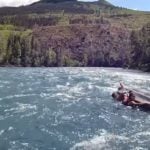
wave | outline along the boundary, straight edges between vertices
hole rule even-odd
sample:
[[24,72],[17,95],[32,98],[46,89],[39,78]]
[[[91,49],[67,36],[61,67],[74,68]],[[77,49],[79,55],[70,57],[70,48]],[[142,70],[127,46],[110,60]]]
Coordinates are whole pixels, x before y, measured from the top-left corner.
[[0,97],[0,101],[7,99],[19,98],[24,97],[36,96],[38,94],[15,94],[17,95],[12,95],[1,98]]
[[[0,128],[0,138],[6,139],[7,138],[10,149],[35,149],[36,146],[38,150],[41,145],[43,149],[51,148],[52,146],[56,149],[85,150],[114,150],[118,149],[145,150],[145,145],[150,143],[150,132],[149,128],[150,122],[150,118],[147,113],[135,110],[130,107],[126,107],[120,103],[112,101],[111,93],[116,90],[119,85],[119,81],[123,81],[125,85],[129,85],[133,88],[139,88],[139,90],[146,93],[150,86],[150,80],[148,76],[144,74],[133,73],[120,69],[90,68],[65,68],[61,69],[53,68],[45,68],[43,69],[39,68],[31,69],[27,68],[27,70],[23,68],[21,72],[19,68],[14,74],[13,69],[6,74],[6,77],[1,76],[3,80],[9,80],[0,85],[0,120],[2,124]],[[34,134],[29,134],[25,132],[29,130],[34,132]],[[43,143],[39,143],[41,139]],[[35,135],[37,135],[37,141]]]
[[10,112],[14,111],[14,113],[19,113],[24,112],[28,110],[37,110],[37,106],[36,105],[26,104],[20,103],[16,103],[17,106],[13,108],[3,110],[5,111],[3,112]]
[[0,130],[0,136],[6,131],[4,130]]
[[112,149],[112,142],[115,143],[116,143],[117,140],[127,142],[130,140],[128,137],[116,135],[114,134],[104,133],[106,134],[102,134],[101,136],[96,136],[89,140],[83,141],[79,143],[77,143],[71,148],[69,149],[72,150],[80,150],[78,149],[83,150],[103,150]]
[[145,131],[137,133],[132,137],[134,137],[147,136],[150,138],[150,131]]

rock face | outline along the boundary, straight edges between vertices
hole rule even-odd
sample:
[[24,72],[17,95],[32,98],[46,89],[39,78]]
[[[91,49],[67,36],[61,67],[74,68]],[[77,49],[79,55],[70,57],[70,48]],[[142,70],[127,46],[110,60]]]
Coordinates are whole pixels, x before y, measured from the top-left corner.
[[[110,25],[102,24],[103,25],[95,26],[78,26],[52,27],[42,28],[35,30],[34,29],[33,35],[36,41],[41,52],[46,54],[47,51],[55,53],[57,57],[57,65],[60,66],[71,66],[69,65],[78,66],[110,66],[119,67],[126,66],[129,64],[130,60],[130,52],[131,48],[130,39],[130,32],[124,29],[116,27],[114,27]],[[45,65],[51,66],[50,65],[47,61]]]
[[131,58],[130,55],[131,52],[130,33],[128,30],[110,25],[111,24],[100,24],[102,25],[88,26],[79,25],[65,26],[41,27],[35,28],[30,36],[24,38],[19,35],[11,35],[8,39],[7,50],[4,58],[1,64],[6,64],[26,66],[93,66],[116,67],[128,67]]
[[131,67],[134,68],[139,69],[145,71],[149,71],[150,73],[150,23],[149,23],[144,26],[143,27],[140,31],[136,32],[138,31],[132,31],[131,36],[132,50],[133,48],[132,56],[133,54],[132,58]]
[[[145,26],[139,31],[132,31],[125,28],[112,25],[108,23],[97,25],[77,25],[61,26],[35,27],[32,32],[26,33],[18,33],[10,34],[6,43],[6,50],[0,49],[0,65],[3,66],[9,65],[20,66],[35,66],[33,67],[42,66],[50,67],[57,66],[89,66],[93,67],[97,66],[102,67],[123,67],[140,69],[146,71],[150,71],[150,62],[149,27],[149,23]],[[5,42],[1,42],[2,45]],[[1,39],[3,40],[3,36]]]

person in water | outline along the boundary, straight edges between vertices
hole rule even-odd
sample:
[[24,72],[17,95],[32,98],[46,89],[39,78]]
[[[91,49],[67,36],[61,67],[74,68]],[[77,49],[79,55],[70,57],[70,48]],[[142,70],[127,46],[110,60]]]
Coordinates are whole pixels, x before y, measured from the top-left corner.
[[134,95],[133,91],[129,91],[127,96],[124,96],[124,98],[122,102],[124,105],[133,106],[135,106],[137,103],[138,105],[138,103],[135,98],[135,93]]
[[133,91],[129,90],[131,91],[126,90],[123,85],[124,84],[120,83],[120,88],[119,86],[118,91],[113,93],[112,96],[113,98],[119,101],[120,101],[125,105],[130,106],[134,108],[135,107],[141,107],[139,108],[147,111],[150,111],[150,102],[148,102],[136,100],[136,97]]
[[129,91],[128,105],[131,106],[135,107],[136,106],[140,106],[144,104],[146,103],[142,103],[136,100],[135,93],[134,95],[133,91]]
[[118,89],[117,93],[113,93],[112,96],[113,98],[117,99],[117,100],[122,102],[124,105],[131,106],[135,106],[139,104],[140,104],[140,103],[136,101],[135,97],[135,93],[134,95],[133,91],[128,91],[127,88],[126,90],[124,86],[120,81],[120,87]]
[[118,90],[119,95],[120,93],[124,93],[125,91],[124,85],[120,82],[120,88],[119,86]]
[[128,96],[127,90],[125,89],[123,84],[121,83],[120,82],[120,87],[119,87],[117,92],[113,93],[112,96],[113,98],[119,101],[127,100]]

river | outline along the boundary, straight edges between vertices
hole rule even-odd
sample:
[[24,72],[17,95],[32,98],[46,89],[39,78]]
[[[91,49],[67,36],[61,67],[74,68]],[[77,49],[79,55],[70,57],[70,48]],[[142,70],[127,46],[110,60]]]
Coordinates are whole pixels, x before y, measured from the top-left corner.
[[119,81],[122,81],[125,85],[147,93],[150,91],[150,74],[131,70],[104,68],[0,68],[0,150],[82,150],[150,150],[150,113],[127,107],[118,102],[115,102],[111,97],[111,93],[116,90],[119,85]]

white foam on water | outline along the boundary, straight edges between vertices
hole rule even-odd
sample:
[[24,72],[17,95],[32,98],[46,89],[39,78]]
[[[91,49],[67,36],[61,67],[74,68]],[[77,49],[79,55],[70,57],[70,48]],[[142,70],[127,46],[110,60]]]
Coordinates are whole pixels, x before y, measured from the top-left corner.
[[31,87],[27,89],[30,91],[34,91],[33,90]]
[[1,101],[7,99],[19,98],[24,97],[36,96],[38,94],[15,94],[17,95],[12,95],[1,98],[0,102]]
[[20,118],[23,118],[32,116],[37,114],[37,112],[33,111],[35,112],[31,112],[24,115],[21,115]]
[[145,132],[140,132],[135,134],[134,137],[147,136],[150,138],[150,131],[143,131]]
[[13,117],[13,114],[8,114],[10,115],[6,114],[8,115],[3,116],[5,115],[1,116],[0,115],[0,120],[4,120],[10,117]]
[[120,136],[112,134],[105,133],[100,136],[95,136],[91,139],[86,141],[83,141],[79,143],[77,143],[71,148],[69,149],[72,150],[80,150],[78,149],[83,150],[98,150],[111,149],[111,144],[110,146],[109,142],[114,142],[114,143],[118,140],[126,141],[130,140],[128,138],[124,136]]
[[68,82],[66,82],[66,86],[70,86],[70,83]]
[[[138,119],[134,118],[134,119],[129,116],[125,115],[122,115],[122,118],[126,120],[126,121],[139,122],[142,120],[140,119],[136,118]],[[131,107],[128,108],[131,109]],[[136,111],[138,111],[137,109]]]
[[78,118],[83,118],[88,116],[83,114],[78,116],[80,117]]
[[23,146],[28,147],[29,145],[29,143],[21,143]]
[[45,128],[42,128],[41,131],[47,133],[47,134],[56,136],[55,133],[52,132]]
[[6,131],[4,130],[0,130],[0,136]]
[[60,93],[57,93],[50,96],[52,97],[56,97],[61,98],[62,101],[67,101],[74,98],[74,96],[73,95],[68,93],[62,93],[64,92]]
[[47,93],[40,93],[40,97],[43,98],[51,96],[51,94]]
[[33,111],[37,110],[37,106],[36,105],[26,104],[20,103],[16,103],[17,106],[13,108],[3,110],[5,111],[3,112],[12,112],[13,110],[13,113],[21,113],[25,112],[29,110],[35,110]]
[[132,120],[129,116],[123,115],[122,118],[128,121],[132,121]]
[[16,141],[11,141],[10,144],[15,145],[16,143]]
[[37,106],[36,105],[26,104],[21,103],[17,103],[18,107],[17,108],[17,112],[25,112],[25,111],[30,109],[35,110],[37,110]]
[[133,148],[133,149],[130,150],[150,150],[148,148],[136,147]]
[[56,88],[59,89],[63,89],[67,86],[61,85],[56,85]]
[[48,107],[44,107],[46,108],[43,108],[43,110],[42,114],[38,116],[38,119],[44,119],[45,117],[46,116],[50,114],[51,114],[51,112],[49,108]]
[[[145,131],[141,132],[138,132],[136,133],[130,137],[132,139],[132,143],[133,142],[137,143],[137,141],[139,145],[142,145],[146,143],[150,142],[150,131]],[[141,148],[143,149],[142,146]],[[137,148],[138,150],[138,147]],[[145,150],[145,149],[144,148],[144,150]]]
[[24,83],[20,82],[22,83],[19,83],[18,87],[24,87]]
[[103,120],[109,124],[111,124],[111,120],[112,121],[110,117],[108,116],[102,115],[97,116],[101,119],[105,119]]
[[[145,144],[143,143],[148,143],[150,138],[150,131],[144,128],[148,128],[149,122],[149,117],[145,118],[145,113],[141,115],[137,116],[135,112],[131,117],[126,106],[124,110],[116,109],[110,113],[112,107],[122,105],[121,103],[114,103],[109,105],[111,98],[109,100],[109,93],[115,91],[119,85],[119,81],[122,80],[126,85],[130,85],[134,87],[138,86],[140,88],[145,92],[147,91],[148,87],[147,82],[150,82],[150,79],[147,77],[130,73],[126,73],[125,71],[121,70],[117,72],[112,70],[111,71],[103,69],[88,68],[71,70],[70,68],[66,69],[58,71],[59,70],[52,71],[51,75],[46,75],[47,71],[42,72],[42,70],[40,74],[40,69],[32,74],[32,80],[28,80],[28,82],[22,84],[29,86],[24,90],[28,91],[32,91],[36,88],[37,94],[28,94],[11,95],[3,98],[6,99],[14,99],[7,106],[3,107],[5,115],[4,116],[0,115],[0,120],[10,117],[13,113],[13,117],[18,117],[18,119],[35,115],[39,111],[38,119],[41,132],[44,132],[52,137],[57,137],[57,140],[64,141],[64,144],[73,143],[71,136],[73,133],[81,142],[74,144],[71,150],[81,149],[88,150],[111,150],[113,145],[118,149],[117,145],[122,143],[126,145],[131,142],[131,147],[136,146],[134,150],[147,150],[141,147]],[[78,109],[76,113],[70,112],[71,105],[75,108],[81,106],[82,109],[81,104],[86,105],[83,107],[93,106],[99,104],[103,107],[103,103],[104,99],[108,105],[103,109],[96,112],[96,116],[98,112],[99,118],[96,118],[107,122],[110,126],[104,130],[99,132],[99,129],[95,134],[95,136],[93,136],[93,131],[91,127],[88,127],[84,133],[76,130],[71,131],[71,133],[67,135],[68,139],[66,138],[69,141],[64,140],[66,136],[61,134],[64,129],[60,129],[61,125],[65,123],[75,122],[79,120],[82,121],[86,120],[87,115],[84,115],[86,110],[82,112]],[[113,125],[111,127],[112,120],[115,122],[119,121],[116,119],[122,119],[127,122],[129,126],[126,127],[122,130],[120,127],[120,122],[118,122],[118,130],[115,128],[118,132],[121,132],[123,136],[112,134],[107,132]],[[35,102],[41,105],[37,105],[31,104],[35,100],[29,102],[30,104],[21,104],[23,102],[15,103],[16,98],[19,98],[27,96],[33,96],[37,95],[39,99]],[[14,148],[12,145],[12,149],[32,149],[28,146],[32,146],[32,139],[31,141],[31,145],[28,145],[27,141],[21,141],[21,144],[19,139],[18,141],[14,142]],[[63,73],[64,78],[68,77],[68,80],[61,85],[63,78],[59,77]],[[47,101],[44,100],[49,98],[49,101],[54,101],[54,106],[51,104],[49,109],[48,107],[51,102],[47,105]],[[76,100],[81,100],[84,98],[86,101],[86,103],[78,103],[78,101],[76,106]],[[14,127],[9,126],[7,130],[13,133]],[[0,130],[1,137],[5,136],[5,130]],[[122,114],[117,118],[113,115],[118,115],[118,110]],[[91,137],[92,135],[93,138],[86,140],[85,141],[85,137]],[[37,77],[40,82],[36,82],[36,79],[33,77]],[[132,131],[127,128],[133,126]],[[95,118],[96,117],[91,115],[91,120]],[[97,128],[101,128],[101,124],[99,124]],[[27,76],[33,72],[30,72],[25,75]],[[45,81],[49,82],[50,84],[45,84]],[[39,95],[39,90],[38,88],[42,89]],[[55,127],[53,132],[52,126]],[[40,83],[42,87],[38,87]],[[127,113],[123,113],[125,109]],[[97,94],[97,93],[101,92],[98,96]],[[107,97],[108,101],[104,98]],[[18,132],[16,127],[15,131]],[[55,76],[52,79],[51,76]],[[97,95],[94,95],[95,91]],[[1,97],[0,100],[4,100]],[[68,102],[62,102],[64,101],[70,101]],[[55,107],[55,103],[58,105]],[[16,116],[14,113],[18,113]],[[32,87],[33,84],[35,88]],[[57,107],[59,109],[54,109]],[[135,145],[137,143],[140,145]],[[85,104],[88,102],[88,105]],[[32,89],[30,90],[30,86]],[[113,116],[115,119],[113,120]],[[40,120],[44,120],[43,122]],[[24,138],[24,134],[22,137]]]
[[74,119],[74,117],[72,116],[63,116],[60,118],[64,121],[69,121]]
[[0,79],[0,84],[9,84],[11,82],[7,81],[1,81]]
[[5,109],[4,112],[8,112],[15,111],[17,109],[15,108],[11,108],[9,109]]
[[79,84],[75,85],[75,86],[70,88],[68,92],[68,93],[75,94],[82,94],[83,92],[82,93],[83,87]]
[[8,131],[14,130],[14,129],[11,125],[8,129]]
[[33,79],[33,76],[29,75],[28,77],[29,79]]
[[93,85],[92,84],[88,84],[88,88],[89,90],[93,89]]

